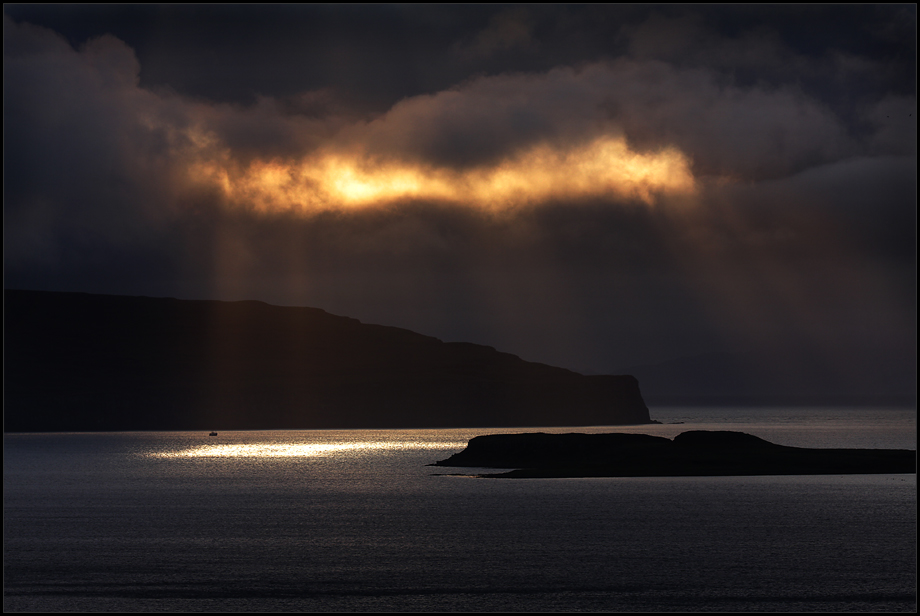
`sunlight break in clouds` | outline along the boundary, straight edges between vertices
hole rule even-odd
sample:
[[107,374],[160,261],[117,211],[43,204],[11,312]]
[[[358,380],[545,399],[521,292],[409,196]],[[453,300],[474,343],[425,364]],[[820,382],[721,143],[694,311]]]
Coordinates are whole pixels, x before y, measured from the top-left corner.
[[697,190],[689,161],[683,153],[672,147],[653,153],[638,153],[630,150],[624,138],[603,136],[581,146],[565,149],[542,144],[516,153],[492,165],[460,170],[400,160],[372,160],[359,155],[327,151],[293,162],[257,160],[244,167],[234,162],[228,151],[217,157],[206,157],[191,164],[188,170],[192,181],[218,188],[230,204],[264,213],[296,212],[306,214],[319,211],[363,209],[403,200],[422,200],[464,203],[486,210],[501,210],[555,200],[611,197],[640,200],[651,206],[661,194],[688,194]]

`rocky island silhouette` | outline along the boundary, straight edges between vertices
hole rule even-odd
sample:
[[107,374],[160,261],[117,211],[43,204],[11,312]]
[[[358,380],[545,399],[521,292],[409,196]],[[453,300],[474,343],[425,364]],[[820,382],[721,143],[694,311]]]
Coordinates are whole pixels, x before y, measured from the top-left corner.
[[507,472],[478,474],[481,477],[528,478],[572,477],[718,476],[741,475],[782,475],[916,473],[916,452],[911,450],[849,449],[819,449],[782,446],[746,433],[730,431],[687,431],[671,439],[641,434],[612,433],[600,434],[558,434],[536,433],[485,435],[472,438],[464,450],[430,466],[516,469]]

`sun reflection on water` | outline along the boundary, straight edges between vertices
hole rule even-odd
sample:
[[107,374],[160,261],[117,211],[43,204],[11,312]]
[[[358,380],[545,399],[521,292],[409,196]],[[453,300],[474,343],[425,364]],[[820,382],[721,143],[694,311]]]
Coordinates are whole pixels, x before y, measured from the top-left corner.
[[458,448],[456,442],[407,441],[359,441],[357,442],[311,443],[235,443],[205,444],[176,451],[158,452],[151,455],[163,458],[183,458],[280,457],[328,457],[344,451],[367,452],[387,450],[440,449]]

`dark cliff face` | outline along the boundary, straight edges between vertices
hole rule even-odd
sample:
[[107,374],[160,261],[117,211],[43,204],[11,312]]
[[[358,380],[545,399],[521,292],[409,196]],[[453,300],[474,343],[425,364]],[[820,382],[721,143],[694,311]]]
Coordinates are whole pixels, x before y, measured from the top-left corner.
[[486,346],[446,342],[398,328],[364,324],[317,309],[273,306],[259,302],[220,302],[5,290],[5,430],[258,429],[367,428],[500,426],[613,425],[650,422],[636,379],[628,376],[584,376],[564,369],[528,362]]

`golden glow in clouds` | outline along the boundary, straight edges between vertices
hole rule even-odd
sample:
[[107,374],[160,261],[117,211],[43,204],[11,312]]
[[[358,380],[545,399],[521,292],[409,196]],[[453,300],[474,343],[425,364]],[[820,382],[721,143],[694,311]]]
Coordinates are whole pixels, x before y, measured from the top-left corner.
[[660,194],[692,194],[696,188],[688,159],[676,148],[668,148],[652,153],[638,153],[630,150],[624,138],[604,136],[584,145],[565,149],[542,144],[517,153],[494,164],[461,170],[393,159],[374,159],[361,155],[325,151],[297,161],[255,161],[246,166],[235,164],[228,153],[199,159],[190,165],[189,172],[193,181],[217,188],[232,205],[266,213],[295,212],[308,213],[325,210],[358,209],[379,206],[398,201],[419,200],[461,203],[489,210],[500,210],[558,200],[611,197],[636,200],[652,205]]

